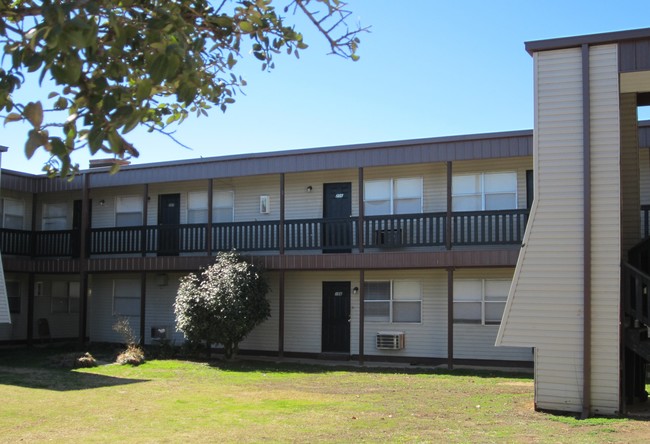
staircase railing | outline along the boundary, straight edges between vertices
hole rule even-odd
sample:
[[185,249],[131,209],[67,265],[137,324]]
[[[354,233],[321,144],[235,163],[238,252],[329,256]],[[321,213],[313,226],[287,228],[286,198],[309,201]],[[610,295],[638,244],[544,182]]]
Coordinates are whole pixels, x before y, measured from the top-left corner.
[[625,314],[633,320],[638,320],[641,324],[650,325],[650,305],[649,300],[650,276],[632,265],[628,263],[622,263],[622,285],[624,309]]

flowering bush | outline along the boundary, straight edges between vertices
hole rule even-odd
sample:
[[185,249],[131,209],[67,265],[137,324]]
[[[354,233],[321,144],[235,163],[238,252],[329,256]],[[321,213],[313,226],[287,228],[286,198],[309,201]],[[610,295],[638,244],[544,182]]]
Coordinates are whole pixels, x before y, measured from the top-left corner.
[[188,341],[205,341],[209,347],[211,343],[219,343],[223,345],[226,359],[231,359],[238,351],[238,345],[254,327],[260,324],[270,316],[270,306],[266,296],[269,289],[268,284],[258,268],[245,260],[237,252],[223,252],[217,254],[215,263],[197,275],[190,274],[181,279],[174,307],[177,329],[183,332]]

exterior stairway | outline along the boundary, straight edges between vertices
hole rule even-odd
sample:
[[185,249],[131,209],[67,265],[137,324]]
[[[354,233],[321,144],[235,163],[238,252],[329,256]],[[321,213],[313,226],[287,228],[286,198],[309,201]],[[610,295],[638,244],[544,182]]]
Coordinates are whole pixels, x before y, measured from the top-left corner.
[[626,402],[630,404],[637,402],[645,402],[648,398],[646,388],[648,365],[650,361],[650,340],[649,336],[650,326],[650,237],[641,241],[628,252],[628,262],[622,264],[622,300],[624,312],[623,325],[623,340],[625,345],[624,360],[623,364],[624,374],[623,384]]

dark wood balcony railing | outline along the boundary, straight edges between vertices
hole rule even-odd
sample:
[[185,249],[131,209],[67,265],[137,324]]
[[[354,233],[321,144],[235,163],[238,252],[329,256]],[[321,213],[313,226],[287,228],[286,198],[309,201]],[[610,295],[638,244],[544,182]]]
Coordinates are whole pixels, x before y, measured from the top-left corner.
[[462,212],[456,212],[452,214],[452,245],[485,245],[518,244],[522,242],[528,218],[528,209],[518,210]]
[[[143,254],[176,255],[182,253],[207,253],[207,224],[94,228],[89,231],[88,246],[90,255],[114,255]],[[447,225],[449,221],[446,213],[420,213],[401,215],[366,216],[362,228],[364,247],[371,249],[426,247],[446,245]],[[521,243],[528,215],[527,210],[507,210],[482,212],[457,212],[451,214],[452,245],[492,245]],[[359,245],[359,225],[357,216],[343,219],[305,219],[284,221],[284,250],[321,250],[325,252],[350,251]],[[212,224],[210,252],[235,249],[248,252],[280,250],[280,221],[233,222]],[[80,232],[71,230],[34,232],[3,229],[0,238],[0,251],[6,254],[39,257],[74,256],[79,254]]]
[[364,241],[366,247],[393,248],[445,245],[446,223],[446,213],[421,213],[417,214],[382,216],[365,216],[364,227]]

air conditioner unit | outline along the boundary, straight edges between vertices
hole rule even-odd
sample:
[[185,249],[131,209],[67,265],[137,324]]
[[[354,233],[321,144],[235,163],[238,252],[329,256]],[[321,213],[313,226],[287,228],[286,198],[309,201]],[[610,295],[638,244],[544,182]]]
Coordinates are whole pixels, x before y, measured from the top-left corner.
[[403,242],[402,235],[402,230],[398,228],[399,229],[383,229],[375,230],[374,235],[375,245],[381,247],[390,247],[401,246]]
[[159,327],[152,327],[151,330],[151,336],[152,340],[159,340],[159,341],[168,339],[167,336],[167,327],[163,327],[161,326]]
[[404,332],[378,332],[376,336],[376,348],[379,350],[402,350],[405,346],[405,336]]

